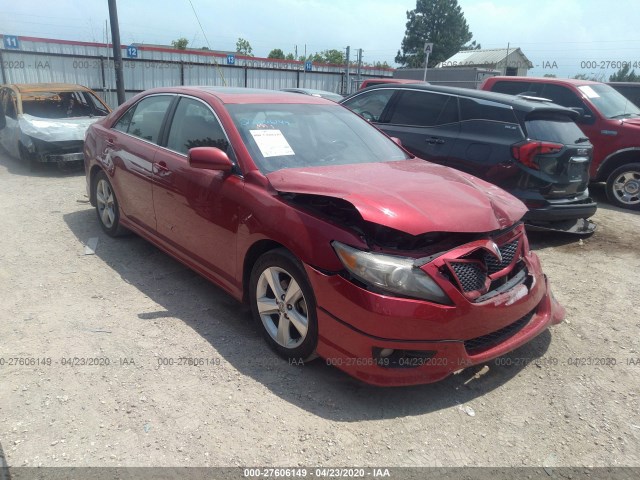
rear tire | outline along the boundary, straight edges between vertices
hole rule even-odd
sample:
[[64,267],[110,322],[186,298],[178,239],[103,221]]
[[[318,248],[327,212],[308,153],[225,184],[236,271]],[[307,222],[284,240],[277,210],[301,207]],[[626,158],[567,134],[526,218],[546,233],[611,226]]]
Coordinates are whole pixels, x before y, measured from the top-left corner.
[[120,213],[118,201],[112,186],[106,174],[102,171],[97,173],[93,183],[93,194],[96,201],[96,213],[102,230],[108,235],[112,237],[116,237],[126,233],[127,229],[120,225]]
[[623,208],[634,210],[640,210],[640,163],[630,163],[621,166],[616,169],[609,175],[606,185],[606,193],[609,200],[613,205]]

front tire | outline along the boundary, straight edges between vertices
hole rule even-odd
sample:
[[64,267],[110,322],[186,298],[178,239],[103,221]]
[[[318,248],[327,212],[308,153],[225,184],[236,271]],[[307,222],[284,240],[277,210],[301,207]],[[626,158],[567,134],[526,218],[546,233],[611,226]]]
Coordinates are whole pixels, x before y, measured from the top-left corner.
[[313,357],[317,345],[318,327],[315,296],[301,264],[291,253],[284,249],[277,249],[263,254],[257,261],[252,270],[250,281],[250,301],[253,317],[260,326],[267,343],[281,356],[287,359],[307,360]]
[[96,201],[96,213],[102,230],[109,236],[114,237],[124,234],[127,230],[120,225],[120,213],[118,201],[112,186],[106,174],[101,170],[96,176],[94,182],[94,189],[93,194]]
[[21,144],[18,145],[20,160],[26,164],[29,168],[29,171],[34,172],[38,170],[41,165],[36,159],[34,154],[29,153],[27,149]]
[[612,172],[609,176],[606,185],[606,193],[609,200],[612,204],[622,208],[636,210],[640,210],[640,163],[631,163],[623,165]]

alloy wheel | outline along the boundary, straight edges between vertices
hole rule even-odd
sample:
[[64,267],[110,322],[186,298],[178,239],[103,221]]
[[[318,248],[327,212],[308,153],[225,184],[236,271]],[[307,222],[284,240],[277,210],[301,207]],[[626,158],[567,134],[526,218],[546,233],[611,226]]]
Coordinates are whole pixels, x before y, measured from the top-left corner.
[[271,266],[262,271],[256,284],[256,300],[259,316],[266,330],[272,339],[279,345],[287,349],[294,349],[303,343],[307,335],[309,323],[307,303],[302,290],[294,278],[282,268]]
[[96,199],[99,216],[104,226],[109,229],[113,227],[116,216],[115,198],[111,187],[108,181],[104,179],[99,179],[96,188]]

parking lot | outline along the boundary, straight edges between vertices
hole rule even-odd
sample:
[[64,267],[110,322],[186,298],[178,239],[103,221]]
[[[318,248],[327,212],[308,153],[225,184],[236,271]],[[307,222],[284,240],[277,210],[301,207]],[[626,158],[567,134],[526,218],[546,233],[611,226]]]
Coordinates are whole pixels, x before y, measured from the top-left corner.
[[[640,213],[609,207],[600,188],[591,192],[602,203],[594,219],[599,229],[588,239],[539,234],[530,236],[557,298],[567,308],[567,320],[510,355],[462,372],[436,384],[407,388],[375,388],[360,383],[321,361],[292,366],[272,353],[251,321],[250,310],[136,235],[115,239],[103,235],[86,197],[84,172],[44,168],[34,172],[0,152],[0,186],[2,238],[0,252],[0,443],[9,466],[469,466],[640,466],[640,318],[637,305],[640,264]],[[85,244],[97,236],[96,254],[86,255]]]

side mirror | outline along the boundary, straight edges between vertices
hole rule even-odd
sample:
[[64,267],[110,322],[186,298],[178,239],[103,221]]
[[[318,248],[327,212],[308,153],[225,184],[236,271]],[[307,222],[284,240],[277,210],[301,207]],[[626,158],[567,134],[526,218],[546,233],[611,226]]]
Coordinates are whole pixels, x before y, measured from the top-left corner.
[[403,146],[401,140],[397,137],[390,137],[392,141],[393,141],[398,145],[401,147]]
[[215,147],[194,147],[188,151],[188,160],[189,164],[192,168],[228,172],[232,170],[233,164],[226,153]]
[[570,109],[578,113],[580,118],[584,117],[585,112],[584,108],[580,107],[571,107]]
[[594,119],[592,114],[587,109],[580,107],[571,107],[570,109],[578,113],[578,118],[574,121],[581,124],[590,124],[594,123]]

